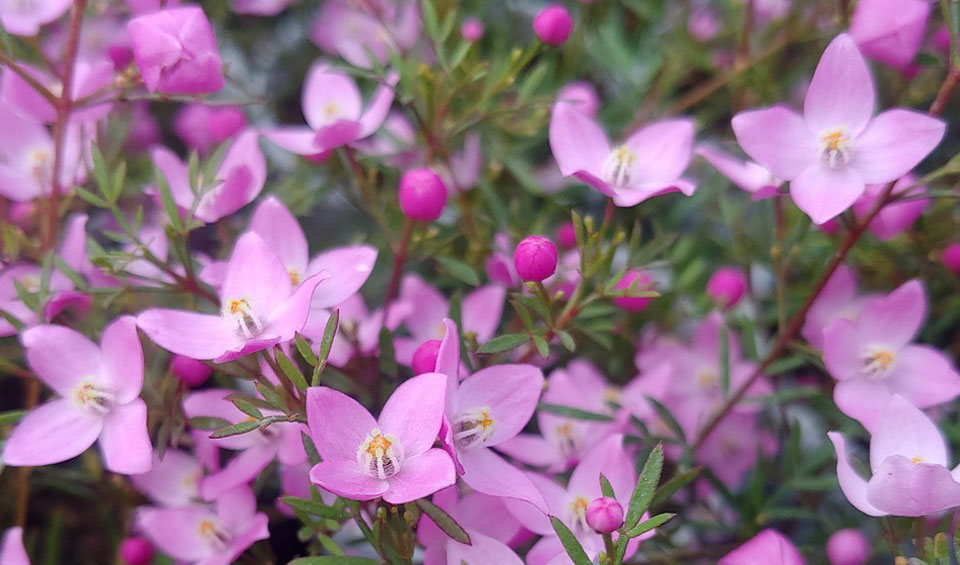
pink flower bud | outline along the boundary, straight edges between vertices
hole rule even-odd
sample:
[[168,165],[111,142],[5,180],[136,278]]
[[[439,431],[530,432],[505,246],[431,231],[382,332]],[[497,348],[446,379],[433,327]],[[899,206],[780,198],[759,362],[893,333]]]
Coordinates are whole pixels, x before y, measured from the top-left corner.
[[542,236],[529,236],[520,242],[517,246],[514,253],[514,266],[521,279],[528,282],[540,282],[554,274],[558,260],[558,251],[553,242]]
[[[637,281],[635,288],[638,289],[648,290],[653,289],[652,280],[647,272],[639,269],[630,269],[618,282],[614,287],[615,290],[622,290],[630,288],[634,281]],[[638,312],[644,310],[654,298],[650,297],[617,297],[613,299],[614,303],[625,310]]]
[[573,25],[573,20],[568,10],[562,4],[554,3],[545,7],[535,18],[533,24],[533,29],[540,40],[549,45],[557,47],[565,43],[572,31]]
[[557,242],[560,247],[566,249],[570,249],[576,247],[577,243],[576,238],[576,233],[573,224],[568,222],[560,226],[557,232]]
[[146,538],[140,537],[130,537],[123,540],[120,546],[120,556],[123,562],[128,565],[147,565],[153,560],[153,549],[150,543]]
[[186,386],[195,387],[200,385],[205,382],[212,372],[212,368],[203,362],[182,355],[174,354],[171,364],[171,369],[174,375],[182,381]]
[[609,533],[614,531],[623,525],[624,515],[622,506],[615,499],[607,497],[602,497],[594,500],[587,506],[586,513],[586,522],[593,530],[599,533]]
[[960,275],[960,242],[955,242],[946,246],[942,252],[941,259],[945,267],[957,274]]
[[427,222],[435,221],[441,214],[447,202],[447,190],[442,180],[437,174],[426,168],[407,170],[402,176],[399,187],[399,199],[402,211],[409,218],[416,221]]
[[715,272],[710,278],[706,287],[707,294],[715,301],[725,308],[730,308],[737,304],[743,296],[747,287],[746,277],[741,269],[734,267],[722,267]]
[[468,18],[463,21],[460,29],[463,39],[470,42],[474,42],[477,41],[483,37],[485,29],[483,23],[477,18]]
[[413,355],[411,364],[415,375],[435,372],[441,340],[428,340],[421,344],[415,351]]
[[826,552],[831,565],[862,565],[870,557],[871,551],[870,545],[864,534],[858,530],[850,528],[840,530],[831,535],[826,546]]

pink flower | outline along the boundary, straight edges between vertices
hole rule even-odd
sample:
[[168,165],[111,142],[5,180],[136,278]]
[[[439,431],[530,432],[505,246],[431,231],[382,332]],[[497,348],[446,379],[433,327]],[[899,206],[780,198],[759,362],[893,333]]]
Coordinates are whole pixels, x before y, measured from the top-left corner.
[[725,308],[730,308],[736,305],[744,295],[747,289],[747,283],[746,276],[741,268],[733,267],[721,267],[715,271],[708,281],[706,288],[707,294],[716,302]]
[[[56,110],[53,104],[45,98],[28,82],[16,73],[4,70],[0,76],[0,100],[12,112],[31,121],[51,124],[56,121]],[[74,66],[74,77],[71,89],[71,99],[75,101],[110,88],[114,80],[114,70],[110,61],[100,60],[88,60],[78,58]],[[92,122],[106,116],[111,108],[110,104],[94,103],[71,112],[71,123],[78,127],[82,124],[92,131]],[[21,69],[54,94],[62,93],[63,84],[59,77],[25,63],[21,63]],[[88,130],[87,135],[91,137],[95,133]]]
[[641,291],[652,290],[655,286],[649,273],[640,269],[630,269],[624,275],[614,286],[614,290],[619,291],[627,291],[627,295],[613,298],[613,302],[618,306],[626,310],[634,312],[644,311],[655,298],[646,296],[629,296],[637,291]]
[[203,466],[193,456],[185,452],[169,448],[161,459],[155,456],[152,467],[147,473],[131,475],[131,481],[138,490],[157,505],[168,507],[179,507],[188,505],[200,497],[200,484],[204,474]]
[[926,316],[927,303],[922,284],[913,279],[891,293],[866,304],[855,321],[844,319],[836,320],[824,329],[824,361],[829,372],[838,381],[834,389],[834,400],[841,411],[860,422],[869,430],[873,429],[891,397],[898,393],[918,407],[925,408],[948,402],[960,395],[960,378],[948,357],[933,347],[913,344]]
[[791,181],[790,190],[793,201],[819,225],[844,211],[862,195],[866,184],[881,184],[894,181],[911,170],[938,145],[945,131],[945,123],[918,112],[904,109],[893,109],[874,117],[875,95],[873,83],[865,61],[850,36],[843,33],[833,40],[824,52],[807,92],[803,117],[783,106],[747,111],[733,116],[732,125],[737,139],[748,155],[778,177]]
[[858,295],[856,273],[845,265],[840,265],[831,277],[808,312],[800,334],[816,349],[823,349],[824,341],[822,331],[834,321],[840,319],[855,320],[865,304],[879,295],[874,294]]
[[445,396],[446,376],[436,373],[429,373],[412,378],[400,385],[387,401],[377,421],[357,401],[342,393],[328,387],[312,387],[307,392],[307,416],[312,437],[322,461],[311,469],[310,478],[315,484],[340,496],[357,500],[369,500],[381,497],[390,504],[401,504],[421,498],[454,484],[456,475],[452,460],[444,450],[432,447],[441,426]]
[[557,101],[562,101],[572,104],[581,112],[593,120],[599,107],[599,97],[595,88],[591,83],[584,81],[574,81],[563,86],[557,94]]
[[311,32],[311,40],[327,53],[338,54],[351,64],[363,68],[372,68],[370,53],[382,65],[388,63],[390,52],[402,53],[412,48],[420,38],[421,22],[418,2],[414,0],[371,0],[360,3],[347,0],[331,0],[324,3]]
[[767,528],[719,560],[718,565],[805,565],[806,563],[801,553],[791,541],[775,530]]
[[[384,326],[393,333],[413,311],[412,305],[402,299],[392,303],[385,321],[382,307],[370,312],[360,294],[356,293],[334,307],[340,313],[338,337],[334,339],[329,357],[330,363],[340,366],[344,365],[356,356],[377,356],[379,349],[379,335]],[[329,314],[314,310],[301,333],[305,337],[317,343],[322,339]],[[400,338],[395,341],[398,362],[408,364],[417,345],[415,341],[403,341],[408,347],[401,349]],[[345,339],[344,335],[349,335],[350,339]]]
[[142,537],[137,536],[135,537],[128,537],[121,542],[119,554],[121,558],[126,565],[149,565],[153,559],[153,550],[152,546],[148,540]]
[[871,516],[926,516],[960,505],[960,484],[955,477],[960,471],[954,468],[953,475],[948,467],[948,446],[935,424],[922,412],[902,396],[895,394],[883,408],[870,440],[870,469],[873,476],[868,480],[863,479],[853,468],[847,460],[845,438],[837,432],[827,433],[837,452],[837,471],[840,487],[849,502],[860,511]]
[[5,531],[0,542],[0,562],[4,565],[31,565],[23,543],[23,527],[12,527]]
[[317,286],[329,277],[326,273],[315,274],[294,287],[281,261],[256,233],[248,232],[238,239],[228,265],[223,286],[220,291],[221,313],[209,314],[159,308],[145,310],[137,318],[137,325],[156,343],[169,351],[197,359],[212,359],[218,362],[225,362],[293,339],[294,333],[303,328],[309,312],[311,298]]
[[465,136],[462,150],[451,154],[448,160],[442,160],[433,166],[440,176],[451,195],[469,190],[476,186],[481,176],[483,164],[481,149],[481,139],[479,133],[471,132]]
[[124,474],[143,473],[151,468],[151,446],[146,424],[147,406],[139,397],[143,379],[143,354],[133,317],[125,316],[116,320],[105,329],[100,347],[81,334],[67,327],[52,325],[38,326],[24,332],[22,339],[30,366],[40,379],[57,393],[59,397],[29,412],[13,431],[4,448],[3,462],[11,466],[33,466],[54,464],[76,457],[99,439],[105,466],[112,471]]
[[699,145],[695,150],[696,154],[702,157],[719,172],[736,186],[752,195],[752,200],[759,200],[776,196],[783,181],[776,178],[765,168],[751,161],[743,161],[713,147],[706,145]]
[[[910,197],[909,200],[894,202],[883,207],[867,228],[877,237],[885,241],[910,228],[923,212],[929,204],[929,199],[915,197],[925,194],[927,190],[925,186],[914,186],[916,179],[911,175],[905,175],[894,184],[893,194]],[[886,186],[882,185],[868,185],[863,195],[854,203],[854,211],[858,218],[863,218],[871,211],[878,198],[884,193]]]
[[960,274],[960,242],[955,242],[947,245],[944,249],[941,256],[941,260],[945,267],[956,274]]
[[563,45],[570,35],[573,29],[573,20],[569,12],[562,4],[557,3],[553,3],[548,5],[538,13],[533,22],[533,29],[538,38],[546,44],[556,47]]
[[171,8],[139,16],[128,22],[127,27],[134,56],[147,89],[151,92],[160,92],[168,94],[200,94],[220,91],[224,85],[220,56],[210,23],[202,9],[196,5],[177,8]]
[[213,505],[196,503],[174,508],[140,507],[135,514],[136,527],[153,542],[159,549],[179,562],[201,565],[229,565],[254,542],[269,538],[268,518],[264,513],[257,513],[255,496],[248,486],[241,486],[220,496]]
[[624,514],[622,505],[616,499],[604,496],[593,500],[588,506],[586,510],[586,522],[593,530],[599,533],[610,533],[616,530],[622,526],[624,522]]
[[232,11],[239,14],[246,14],[264,16],[273,16],[279,14],[289,5],[296,0],[230,0],[230,6]]
[[34,36],[38,33],[40,26],[54,22],[62,16],[73,3],[69,0],[48,0],[36,2],[22,2],[18,0],[4,0],[0,5],[0,22],[6,32],[16,35],[29,37]]
[[207,153],[210,149],[242,131],[246,125],[246,118],[241,108],[236,106],[214,107],[198,103],[184,106],[177,112],[174,122],[174,130],[188,148],[195,149],[202,154]]
[[[608,479],[620,504],[626,505],[633,491],[636,480],[632,459],[623,448],[623,435],[615,434],[605,439],[594,447],[572,472],[569,482],[565,487],[541,475],[530,473],[530,477],[540,490],[546,500],[550,515],[559,517],[574,534],[589,557],[593,560],[603,548],[602,537],[587,524],[586,512],[590,502],[602,496],[599,479],[601,473]],[[563,548],[546,514],[538,510],[528,503],[508,499],[503,502],[513,515],[528,529],[543,536],[530,550],[526,557],[529,565],[551,563],[558,555],[565,557]],[[639,542],[654,535],[652,531],[630,541],[624,560],[628,559],[636,552]]]
[[477,41],[483,37],[485,29],[482,20],[472,17],[463,20],[460,29],[461,35],[465,41],[473,42]]
[[326,62],[316,62],[307,75],[302,94],[302,109],[308,126],[286,126],[263,131],[266,137],[283,148],[295,154],[318,158],[339,147],[351,144],[372,135],[385,120],[394,98],[394,88],[399,76],[393,72],[388,76],[386,84],[382,84],[374,94],[366,110],[363,110],[361,94],[353,79],[348,75],[332,70]]
[[217,169],[214,179],[200,179],[201,184],[214,185],[199,196],[193,191],[190,183],[188,166],[169,150],[163,147],[154,148],[150,154],[154,164],[164,174],[175,202],[183,212],[192,211],[192,216],[206,223],[211,223],[231,214],[253,201],[262,190],[266,180],[266,162],[259,147],[257,133],[247,130],[236,138]]
[[432,502],[445,511],[463,527],[470,537],[471,545],[462,544],[450,538],[426,515],[422,515],[416,529],[418,541],[424,546],[424,565],[445,565],[451,562],[483,563],[511,565],[522,565],[521,561],[508,545],[521,534],[522,528],[519,522],[509,513],[500,498],[474,492],[460,498],[455,485],[441,490],[434,494]]
[[845,528],[837,531],[831,535],[827,542],[826,552],[831,565],[863,565],[872,553],[872,547],[866,536],[860,530],[852,528]]
[[689,32],[697,41],[704,42],[708,41],[714,38],[720,32],[721,23],[716,13],[706,5],[697,5],[691,9],[687,24],[687,28]]
[[546,237],[536,235],[527,237],[520,242],[515,249],[513,259],[515,269],[522,281],[530,282],[540,282],[553,275],[556,270],[558,259],[558,253],[555,244]]
[[931,8],[931,4],[925,0],[863,0],[858,2],[851,20],[849,34],[865,56],[903,70],[908,69],[912,64],[924,37]]
[[401,209],[406,217],[412,220],[427,223],[435,221],[440,217],[447,202],[447,189],[441,177],[427,168],[410,169],[404,172],[399,183],[398,196]]
[[651,123],[629,136],[623,144],[611,148],[604,132],[596,122],[579,110],[577,105],[560,100],[553,106],[549,131],[550,147],[563,176],[574,176],[612,198],[617,206],[630,207],[656,195],[679,190],[689,197],[696,188],[692,182],[679,178],[691,160],[694,133],[693,121],[688,119],[671,119]]

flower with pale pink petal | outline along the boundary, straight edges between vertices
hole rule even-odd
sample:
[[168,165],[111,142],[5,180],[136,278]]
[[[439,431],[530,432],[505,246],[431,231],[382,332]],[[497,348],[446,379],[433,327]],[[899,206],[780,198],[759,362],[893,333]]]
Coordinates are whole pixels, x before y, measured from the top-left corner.
[[718,565],[807,565],[803,556],[790,540],[775,530],[767,528],[719,560]]

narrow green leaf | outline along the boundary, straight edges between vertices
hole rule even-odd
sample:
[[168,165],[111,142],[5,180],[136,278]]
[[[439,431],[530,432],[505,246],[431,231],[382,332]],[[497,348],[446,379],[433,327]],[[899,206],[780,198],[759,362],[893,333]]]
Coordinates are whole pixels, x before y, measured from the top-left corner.
[[606,422],[613,422],[614,418],[605,414],[589,411],[573,407],[541,402],[537,407],[542,411],[573,419]]
[[179,233],[183,232],[183,222],[178,208],[173,198],[168,182],[164,175],[159,169],[155,169],[155,179],[161,198],[164,209],[170,220],[170,224],[173,228],[175,232]]
[[566,525],[558,518],[554,516],[550,516],[551,523],[567,554],[575,565],[592,565],[591,561],[574,535]]
[[329,519],[340,520],[344,518],[343,512],[339,509],[327,506],[320,502],[291,496],[282,496],[281,501],[287,504],[293,509],[323,518]]
[[381,372],[388,375],[396,375],[398,371],[398,366],[396,360],[392,332],[385,326],[381,328],[379,335],[379,362]]
[[118,199],[122,192],[126,176],[127,168],[126,161],[120,161],[117,167],[114,171],[112,183],[112,192],[114,200]]
[[242,422],[217,429],[214,433],[210,435],[210,439],[216,439],[245,434],[255,430],[259,427],[261,422],[255,419],[242,421]]
[[659,481],[662,470],[664,457],[662,443],[658,443],[651,452],[642,470],[630,499],[625,519],[625,524],[628,529],[632,529],[644,512],[649,508]]
[[601,492],[604,497],[615,498],[615,493],[612,486],[607,478],[601,473],[599,479],[600,484],[601,488]]
[[510,350],[515,348],[529,341],[529,336],[525,334],[506,334],[497,337],[481,345],[478,349],[478,353],[492,354]]
[[305,451],[312,466],[321,462],[322,460],[317,451],[314,443],[311,437],[305,432],[301,430],[301,440]]
[[567,332],[559,329],[554,332],[559,338],[562,344],[568,351],[573,352],[576,350],[576,345],[574,340],[572,336]]
[[533,341],[541,358],[545,359],[549,357],[549,345],[545,339],[541,336],[535,335],[533,337]]
[[417,505],[448,537],[463,544],[472,545],[470,538],[466,531],[448,514],[445,511],[426,499],[418,499]]
[[303,557],[297,558],[289,562],[288,565],[381,565],[381,560],[363,557],[351,556],[312,556],[310,557]]
[[282,398],[275,390],[273,386],[259,380],[255,384],[256,388],[268,403],[279,410],[285,412],[287,411],[288,407],[286,403]]
[[722,395],[725,399],[729,391],[730,377],[730,349],[729,330],[724,323],[720,328],[719,337],[719,377]]
[[248,401],[241,398],[232,398],[231,400],[238,409],[245,414],[253,418],[259,419],[263,417],[261,410]]
[[331,347],[338,329],[340,311],[336,308],[327,321],[322,339],[318,357],[320,362],[326,362],[328,358]]
[[14,424],[18,422],[26,414],[26,410],[14,410],[0,413],[0,426],[4,426]]
[[309,343],[297,332],[295,335],[295,341],[298,351],[303,359],[312,367],[316,367],[319,363],[317,356],[313,352]]
[[701,468],[696,467],[677,474],[663,484],[656,492],[650,503],[650,508],[656,508],[667,501],[679,490],[688,484],[699,475]]
[[430,38],[434,40],[438,40],[440,35],[439,32],[439,27],[436,10],[433,4],[432,0],[421,0],[421,15],[425,30]]
[[110,177],[106,167],[102,153],[97,146],[93,145],[90,148],[91,159],[93,166],[94,179],[101,194],[105,197],[107,202],[115,202],[116,200],[113,190],[113,186],[110,181]]
[[100,208],[107,208],[110,206],[105,200],[86,189],[78,186],[74,186],[74,192],[84,201],[93,206]]
[[189,419],[188,423],[192,428],[202,430],[216,430],[228,426],[230,422],[218,417],[197,416]]
[[647,399],[664,422],[677,437],[677,438],[682,444],[686,444],[686,437],[682,428],[669,410],[661,403],[657,400],[647,395]]
[[304,376],[294,362],[276,345],[274,349],[275,358],[277,362],[284,374],[302,394],[307,390],[307,383]]
[[673,513],[661,513],[646,520],[640,523],[635,527],[626,532],[626,536],[630,538],[634,538],[639,536],[662,525],[673,518],[676,515]]
[[54,258],[54,266],[71,281],[77,289],[82,291],[87,289],[87,283],[80,274],[67,264],[58,254]]
[[478,286],[480,282],[478,275],[470,266],[458,260],[447,257],[438,257],[437,260],[447,272],[456,278],[472,286]]

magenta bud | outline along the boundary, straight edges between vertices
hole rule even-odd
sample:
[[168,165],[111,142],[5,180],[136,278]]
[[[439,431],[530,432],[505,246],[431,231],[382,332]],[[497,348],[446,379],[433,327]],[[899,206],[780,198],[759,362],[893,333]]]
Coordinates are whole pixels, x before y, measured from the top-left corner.
[[212,368],[203,362],[182,355],[174,354],[171,364],[171,369],[174,375],[188,386],[193,387],[199,386],[205,382],[212,372]]
[[554,243],[544,236],[529,236],[520,242],[517,246],[514,253],[514,266],[521,279],[528,282],[540,282],[554,274],[558,260],[558,252]]
[[572,223],[568,222],[568,223],[563,224],[558,228],[556,237],[558,245],[564,249],[570,249],[576,247],[577,243],[575,229]]
[[477,18],[471,18],[473,17],[465,19],[462,23],[460,29],[463,39],[469,42],[475,42],[483,37],[485,30],[483,23]]
[[601,534],[613,532],[623,525],[624,517],[623,509],[619,502],[612,498],[606,497],[602,497],[594,500],[587,506],[586,513],[586,522],[593,530]]
[[[653,288],[652,280],[647,272],[639,269],[631,269],[620,279],[614,287],[614,290],[622,290],[630,288],[636,279],[635,289],[649,290]],[[625,310],[638,312],[644,310],[654,298],[650,297],[628,297],[617,297],[613,299],[614,303]]]
[[945,267],[956,274],[960,275],[960,242],[955,242],[946,246],[942,252],[941,259]]
[[747,282],[746,277],[741,269],[734,267],[723,267],[718,269],[710,278],[706,287],[707,294],[716,302],[726,308],[730,308],[737,304],[745,294],[747,287]]
[[871,547],[865,535],[857,529],[848,528],[840,530],[831,535],[827,542],[826,549],[827,556],[831,565],[863,565],[871,555]]
[[416,375],[435,372],[441,340],[428,340],[421,344],[414,352],[411,363],[413,370]]
[[435,221],[441,214],[447,202],[447,190],[442,180],[437,174],[426,168],[407,170],[401,178],[399,188],[399,200],[402,211],[409,218],[416,221],[427,222]]
[[137,536],[127,538],[122,541],[120,547],[120,556],[123,562],[128,565],[148,565],[153,560],[153,548],[149,541],[145,538]]
[[534,31],[539,39],[545,43],[555,47],[560,46],[565,43],[572,31],[573,27],[573,20],[568,10],[562,4],[554,3],[545,7],[535,18],[533,24]]

